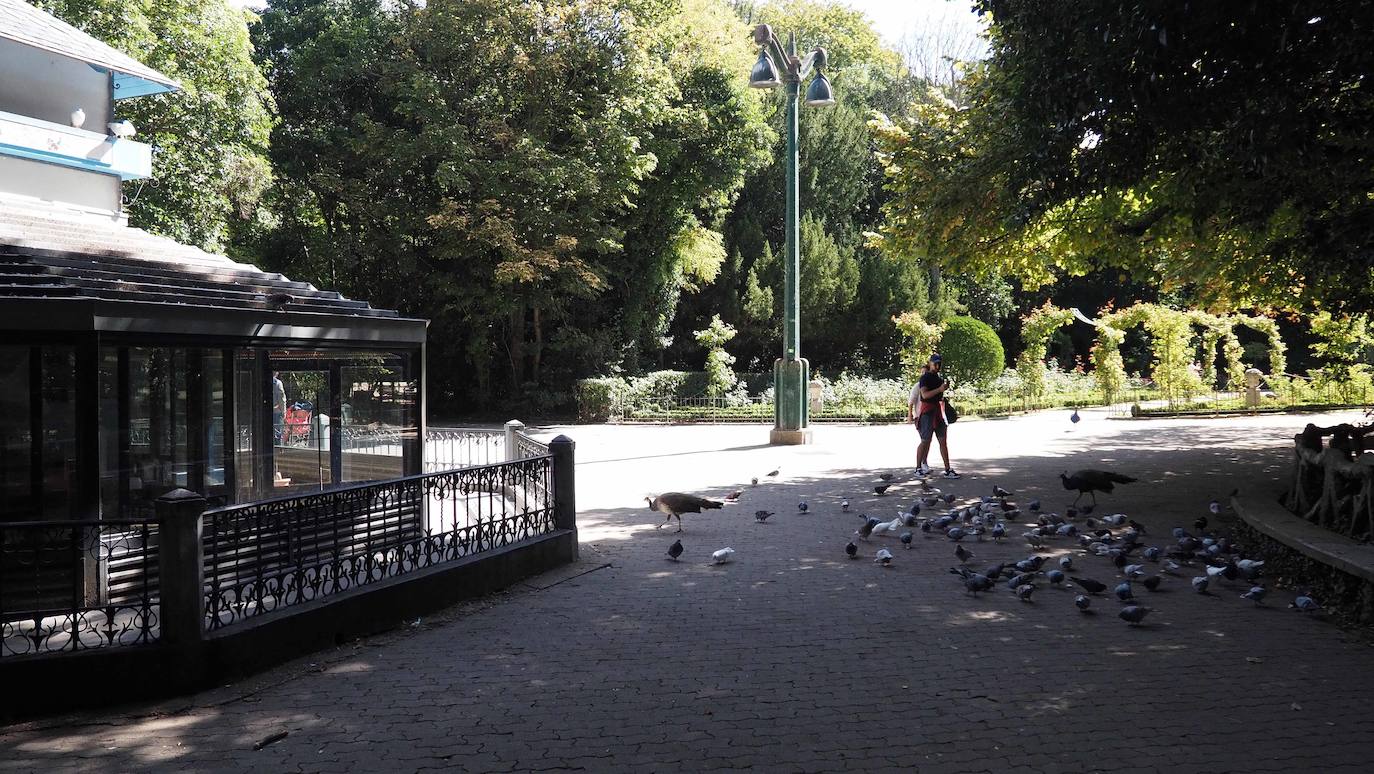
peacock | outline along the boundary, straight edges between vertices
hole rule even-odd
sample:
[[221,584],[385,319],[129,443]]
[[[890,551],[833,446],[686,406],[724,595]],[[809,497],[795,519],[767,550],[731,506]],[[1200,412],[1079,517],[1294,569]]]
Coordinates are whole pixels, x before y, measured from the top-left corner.
[[1075,490],[1079,493],[1074,502],[1075,505],[1084,493],[1090,494],[1095,505],[1095,491],[1101,491],[1107,493],[1113,492],[1115,484],[1129,484],[1138,480],[1125,475],[1103,470],[1084,469],[1077,471],[1071,476],[1066,472],[1060,475],[1065,490]]
[[724,506],[722,502],[689,494],[677,492],[667,492],[653,498],[645,497],[649,509],[667,514],[664,524],[657,525],[657,529],[668,524],[676,516],[679,526],[677,532],[683,532],[680,513],[701,513],[703,509],[720,509]]

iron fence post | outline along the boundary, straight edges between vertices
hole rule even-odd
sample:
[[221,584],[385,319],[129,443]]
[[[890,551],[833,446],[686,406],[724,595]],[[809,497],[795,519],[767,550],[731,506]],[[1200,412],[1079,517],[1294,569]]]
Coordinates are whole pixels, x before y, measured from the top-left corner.
[[553,457],[552,463],[555,528],[572,530],[572,560],[577,560],[578,546],[576,524],[575,485],[575,444],[573,440],[564,435],[559,435],[549,443],[549,450]]
[[160,639],[169,645],[183,647],[194,647],[202,642],[204,609],[203,590],[202,517],[206,502],[200,494],[184,489],[175,489],[159,497],[155,504],[160,539],[159,552]]
[[520,458],[520,453],[518,449],[518,434],[525,429],[525,425],[518,420],[509,420],[505,425],[505,461],[510,462]]

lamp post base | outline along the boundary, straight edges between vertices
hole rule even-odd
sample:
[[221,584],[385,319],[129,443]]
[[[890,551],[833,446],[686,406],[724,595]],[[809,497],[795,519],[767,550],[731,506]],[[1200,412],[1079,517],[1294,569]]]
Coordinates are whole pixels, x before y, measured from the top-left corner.
[[807,445],[812,443],[813,439],[812,430],[808,428],[796,430],[774,428],[770,432],[769,444],[774,445]]

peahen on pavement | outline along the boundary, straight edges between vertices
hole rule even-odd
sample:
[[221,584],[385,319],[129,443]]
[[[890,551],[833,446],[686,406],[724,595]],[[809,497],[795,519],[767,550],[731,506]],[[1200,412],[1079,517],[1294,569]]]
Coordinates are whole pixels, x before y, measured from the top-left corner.
[[1074,500],[1075,505],[1084,493],[1091,494],[1095,505],[1095,492],[1100,491],[1107,493],[1113,492],[1115,484],[1127,484],[1135,482],[1137,479],[1121,474],[1102,470],[1085,469],[1077,471],[1071,476],[1066,472],[1060,475],[1065,490],[1076,490],[1079,494]]
[[682,532],[682,523],[680,513],[701,513],[703,509],[721,509],[724,503],[694,495],[677,492],[666,492],[654,498],[646,497],[649,509],[667,514],[665,522],[656,528],[660,528],[670,522],[673,518],[677,518],[679,526],[677,532]]

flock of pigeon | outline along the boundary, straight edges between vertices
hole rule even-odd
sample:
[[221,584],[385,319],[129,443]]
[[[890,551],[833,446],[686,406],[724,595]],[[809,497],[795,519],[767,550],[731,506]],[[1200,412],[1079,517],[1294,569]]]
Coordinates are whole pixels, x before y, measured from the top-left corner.
[[[989,494],[961,502],[956,494],[940,490],[923,477],[913,480],[919,491],[915,503],[888,521],[859,513],[862,522],[843,549],[850,560],[860,558],[860,545],[881,538],[895,538],[904,549],[912,549],[918,533],[923,540],[942,538],[954,545],[953,556],[957,564],[949,569],[972,596],[993,591],[1001,583],[1023,603],[1031,603],[1042,581],[1054,588],[1077,589],[1073,602],[1079,611],[1091,615],[1093,599],[1108,591],[1121,605],[1118,616],[1132,626],[1140,625],[1154,609],[1145,605],[1136,591],[1155,592],[1173,579],[1191,575],[1190,585],[1197,594],[1211,594],[1223,584],[1241,584],[1246,590],[1238,596],[1261,606],[1269,592],[1263,581],[1264,560],[1248,557],[1242,547],[1209,531],[1208,515],[1201,515],[1189,529],[1174,527],[1168,540],[1154,541],[1144,525],[1119,512],[1095,518],[1096,492],[1112,493],[1116,485],[1134,483],[1136,479],[1115,472],[1089,469],[1059,476],[1065,489],[1079,494],[1063,513],[1044,511],[1039,500],[1028,501],[1024,511],[1012,501],[1013,493],[995,485]],[[681,533],[681,516],[738,502],[744,491],[736,490],[720,501],[673,491],[648,499],[649,508],[667,515],[663,527],[676,518]],[[989,540],[999,544],[1010,538],[1011,525],[1025,525],[1021,536],[1031,552],[1023,558],[973,569],[974,552],[967,546]],[[1046,554],[1058,543],[1079,548],[1085,556],[1105,559],[1112,566],[1113,584],[1086,577],[1067,553],[1052,563]],[[1319,612],[1323,607],[1307,593],[1301,593],[1289,607],[1305,613]],[[891,567],[896,557],[888,547],[879,547],[873,554],[875,564]],[[874,494],[884,497],[896,476],[883,472],[874,486]],[[727,546],[711,554],[715,565],[730,562],[736,552]],[[680,538],[671,545],[666,555],[676,562],[685,551]],[[1209,515],[1220,514],[1223,506],[1215,499],[1208,504]],[[760,509],[753,516],[761,524],[775,513]],[[811,509],[804,500],[796,506],[802,515]],[[1077,505],[1085,493],[1092,497],[1092,504]],[[849,500],[840,502],[841,512],[851,512]],[[774,470],[766,475],[775,479],[780,471]]]

